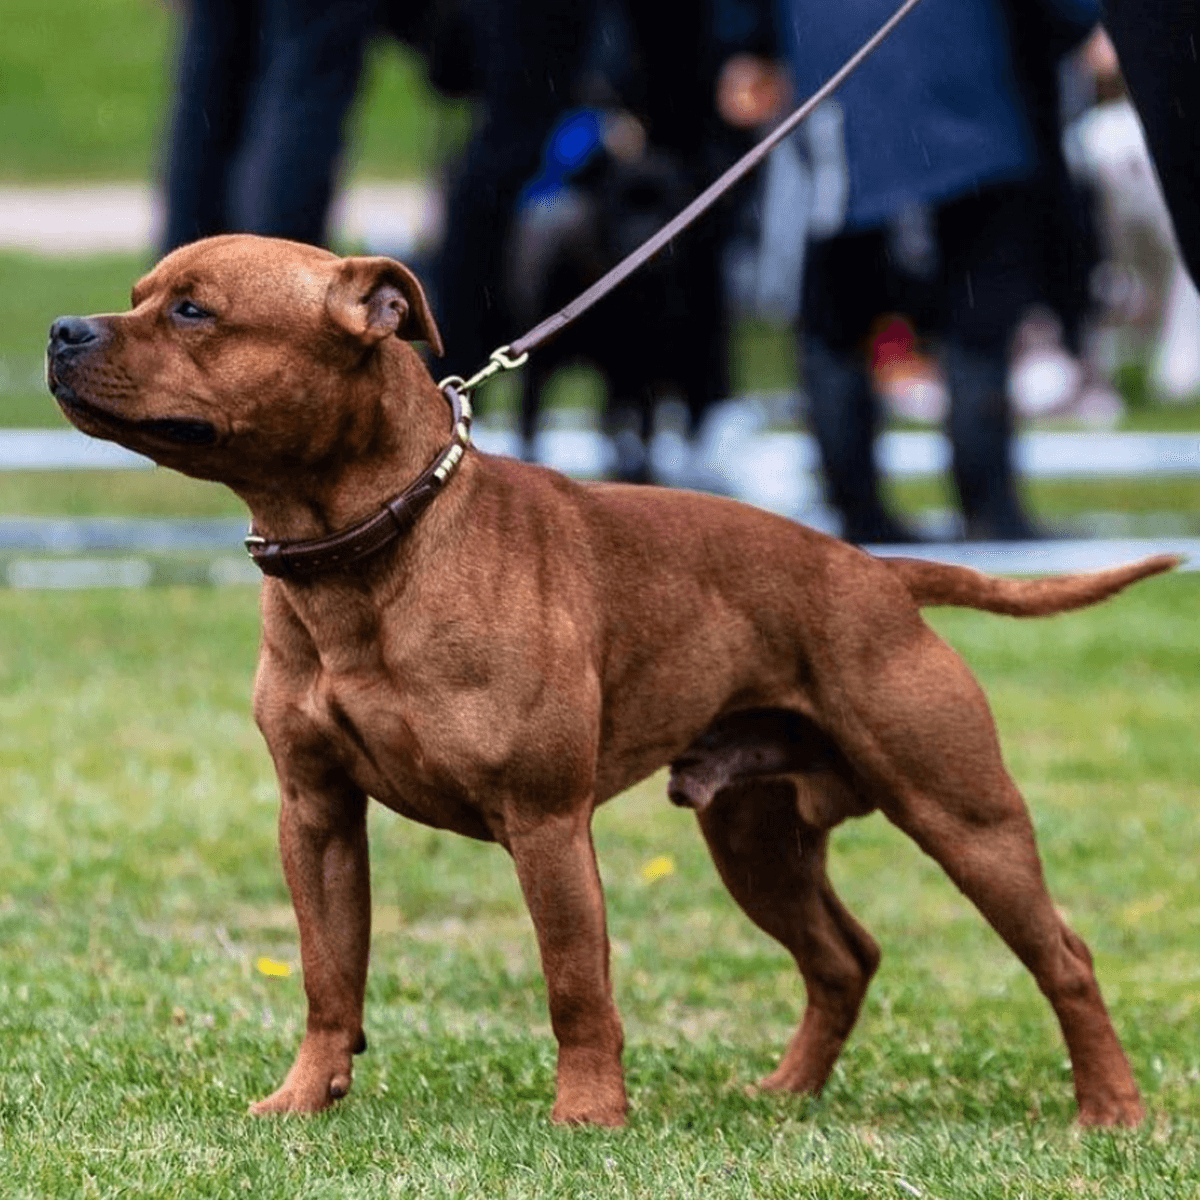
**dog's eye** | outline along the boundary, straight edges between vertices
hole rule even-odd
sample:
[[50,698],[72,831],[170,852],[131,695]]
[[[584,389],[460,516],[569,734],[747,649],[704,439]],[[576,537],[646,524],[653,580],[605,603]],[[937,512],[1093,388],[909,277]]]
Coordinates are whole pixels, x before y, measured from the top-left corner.
[[187,321],[197,321],[209,318],[214,315],[188,299],[184,299],[179,302],[173,311],[175,315]]

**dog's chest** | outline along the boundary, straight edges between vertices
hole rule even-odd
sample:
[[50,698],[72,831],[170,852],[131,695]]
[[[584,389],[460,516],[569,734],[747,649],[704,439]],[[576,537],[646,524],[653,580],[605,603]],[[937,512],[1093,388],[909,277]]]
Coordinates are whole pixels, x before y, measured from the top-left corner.
[[360,789],[394,811],[421,823],[486,840],[493,836],[483,815],[468,799],[470,790],[443,752],[445,718],[409,698],[385,673],[377,672],[344,677],[323,673],[315,676],[297,697],[294,721],[280,733],[282,745],[272,746],[283,761],[313,759],[343,769]]

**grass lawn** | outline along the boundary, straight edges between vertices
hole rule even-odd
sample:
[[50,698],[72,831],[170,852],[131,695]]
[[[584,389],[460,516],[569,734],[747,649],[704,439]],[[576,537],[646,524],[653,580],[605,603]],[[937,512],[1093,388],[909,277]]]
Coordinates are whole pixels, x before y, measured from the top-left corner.
[[[661,778],[612,803],[596,819],[634,1111],[625,1132],[561,1131],[548,1125],[554,1058],[532,933],[504,853],[374,812],[372,824],[376,914],[367,1024],[371,1044],[346,1103],[314,1120],[250,1121],[244,1106],[276,1085],[295,1050],[304,1015],[295,929],[275,854],[272,772],[247,710],[258,625],[252,589],[0,595],[0,754],[6,786],[5,835],[0,844],[0,1161],[11,1200],[89,1197],[630,1197],[1180,1197],[1200,1195],[1200,877],[1200,800],[1195,751],[1197,581],[1194,576],[1154,580],[1098,610],[1030,623],[939,611],[934,623],[967,657],[991,695],[1011,767],[1034,811],[1052,892],[1085,938],[1152,1115],[1141,1131],[1085,1135],[1073,1127],[1070,1079],[1054,1020],[1031,980],[932,864],[876,815],[838,833],[831,870],[843,896],[881,943],[885,957],[858,1029],[820,1102],[757,1095],[750,1083],[771,1067],[798,1015],[801,988],[786,957],[739,914],[718,883],[690,817],[666,804]],[[675,869],[650,883],[643,868],[665,854]],[[259,958],[289,967],[287,977],[263,974]]]
[[[82,179],[145,179],[158,176],[172,97],[178,6],[155,0],[63,0],[51,6],[36,0],[0,0],[0,182],[71,181]],[[428,90],[420,60],[391,40],[380,40],[370,58],[348,140],[347,169],[352,176],[395,178],[421,177],[438,168],[466,131],[466,108],[438,101]]]

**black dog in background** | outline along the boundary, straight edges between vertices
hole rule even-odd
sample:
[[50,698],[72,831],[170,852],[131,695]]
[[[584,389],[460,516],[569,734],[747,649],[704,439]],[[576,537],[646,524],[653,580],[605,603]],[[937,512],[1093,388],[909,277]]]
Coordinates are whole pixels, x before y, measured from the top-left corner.
[[[671,243],[651,262],[530,359],[525,368],[519,428],[525,457],[532,459],[544,392],[551,377],[566,364],[585,363],[599,371],[605,387],[604,428],[616,452],[611,477],[631,482],[653,481],[649,450],[658,403],[676,396],[686,408],[689,438],[696,434],[709,407],[729,394],[728,323],[720,270],[720,220],[710,217]],[[567,304],[676,215],[694,195],[696,181],[675,154],[645,145],[631,117],[587,114],[596,123],[594,145],[585,153],[558,155],[569,162],[561,177],[528,191],[515,217],[508,247],[506,278],[508,298],[516,328],[526,329]],[[547,161],[553,163],[558,150],[552,142]]]

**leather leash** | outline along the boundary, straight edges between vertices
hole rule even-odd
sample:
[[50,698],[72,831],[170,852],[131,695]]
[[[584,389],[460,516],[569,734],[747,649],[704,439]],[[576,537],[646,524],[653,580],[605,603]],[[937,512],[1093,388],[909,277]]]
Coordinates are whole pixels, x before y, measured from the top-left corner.
[[244,543],[251,558],[266,575],[303,579],[360,562],[405,535],[455,472],[470,441],[471,393],[477,386],[498,373],[523,366],[532,351],[544,345],[622,283],[702,215],[756,167],[814,111],[877,48],[921,0],[903,0],[890,18],[815,93],[693,200],[676,217],[567,305],[512,343],[493,351],[487,364],[468,380],[451,375],[438,384],[451,407],[453,430],[449,444],[417,479],[370,516],[323,538],[274,541],[258,535],[252,527]]
[[700,194],[671,221],[573,301],[502,350],[508,357],[523,362],[525,354],[544,344],[585,312],[665,247],[672,239],[693,223],[721,197],[758,165],[782,141],[845,81],[915,7],[920,0],[904,0],[895,12],[823,86]]

